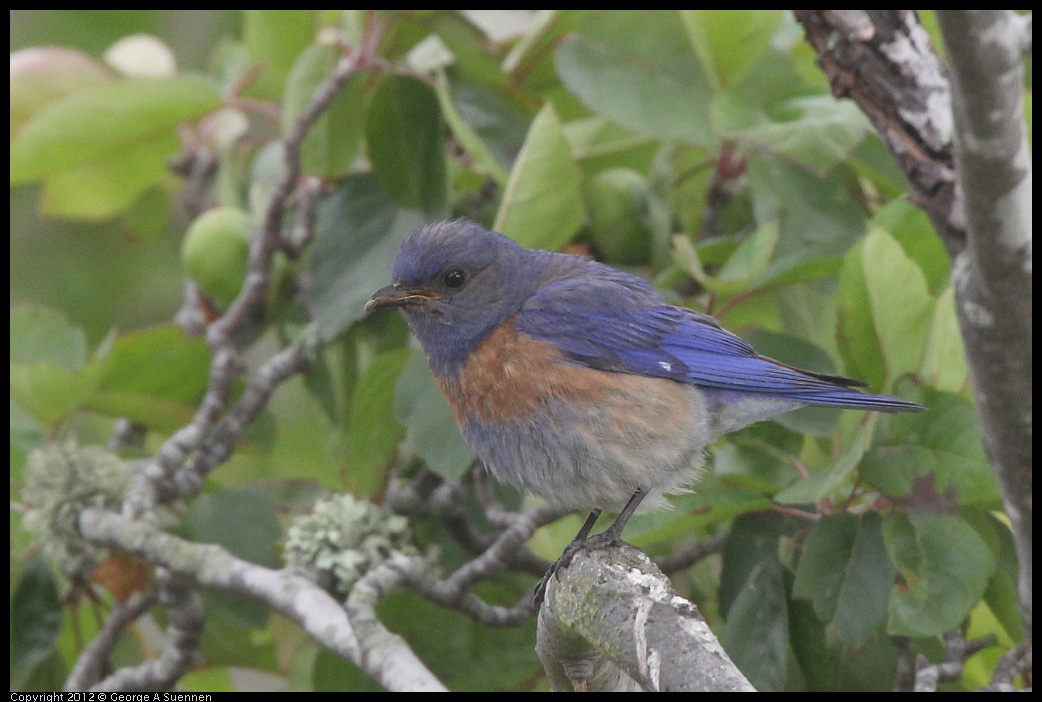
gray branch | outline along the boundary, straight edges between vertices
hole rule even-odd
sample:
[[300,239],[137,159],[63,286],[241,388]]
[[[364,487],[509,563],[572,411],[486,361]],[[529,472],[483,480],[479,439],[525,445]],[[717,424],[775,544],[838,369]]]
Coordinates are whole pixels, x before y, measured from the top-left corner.
[[966,210],[967,248],[952,264],[961,330],[965,341],[985,447],[998,474],[1017,547],[1020,569],[1019,598],[1030,637],[1032,614],[1032,219],[1032,170],[1024,116],[1024,67],[1019,25],[1010,11],[937,11],[949,58],[955,126],[955,151],[959,190]]
[[201,659],[200,642],[205,622],[205,612],[201,597],[189,585],[187,580],[173,574],[165,568],[158,568],[157,575],[160,601],[169,614],[168,639],[160,659],[145,662],[138,665],[121,669],[91,687],[91,691],[121,692],[140,691],[164,691],[173,689],[178,679],[187,673]]
[[668,580],[642,551],[625,544],[618,548],[579,551],[569,566],[552,578],[539,616],[536,649],[555,690],[618,691],[756,691],[729,658],[694,604],[675,594]]
[[319,644],[359,666],[389,690],[440,690],[444,687],[406,647],[396,647],[392,659],[374,659],[369,641],[360,639],[346,613],[337,601],[311,581],[290,571],[270,569],[236,558],[219,546],[191,543],[165,533],[141,520],[132,520],[101,509],[88,509],[80,516],[80,528],[85,537],[98,544],[124,552],[166,569],[197,587],[244,597],[260,603],[296,622]]
[[[270,279],[273,255],[284,244],[282,228],[287,205],[298,185],[301,171],[300,152],[307,133],[353,75],[363,68],[376,49],[379,38],[369,33],[362,49],[340,60],[329,77],[318,87],[309,105],[287,131],[284,141],[285,168],[274,188],[261,226],[251,234],[248,272],[241,291],[223,315],[206,328],[205,335],[213,355],[207,391],[192,421],[172,435],[161,448],[152,464],[131,491],[125,502],[125,513],[133,515],[142,514],[160,503],[181,497],[197,489],[208,472],[231,454],[247,423],[255,417],[275,387],[263,386],[265,372],[277,372],[281,369],[270,364],[260,370],[251,387],[262,396],[261,406],[241,401],[236,409],[223,418],[241,363],[233,342],[235,333],[248,326],[263,306]],[[298,344],[293,351],[285,350],[282,355],[291,355],[294,363],[287,374],[276,379],[276,383],[304,367],[304,359]],[[305,183],[305,206],[317,193],[315,183]],[[311,237],[308,231],[297,231],[294,237],[300,243]],[[210,431],[219,421],[220,440],[215,440]],[[311,218],[306,210],[300,226],[306,228]],[[180,316],[187,319],[193,316],[183,310]],[[191,456],[193,465],[184,467]]]
[[912,184],[913,198],[929,216],[950,257],[957,312],[966,352],[985,449],[1000,481],[1017,548],[1020,570],[1019,595],[1025,621],[1031,632],[1032,517],[1031,502],[1032,415],[1031,256],[1031,160],[1026,141],[1023,108],[1024,22],[1005,11],[942,11],[938,13],[950,60],[951,84],[914,11],[849,11],[795,11],[837,96],[853,98],[869,117]]
[[140,617],[159,601],[157,589],[153,588],[145,592],[136,595],[124,602],[118,602],[113,608],[96,636],[86,647],[79,657],[75,666],[65,683],[65,692],[82,691],[88,689],[100,680],[120,634],[125,627]]
[[398,666],[393,674],[400,682],[400,689],[434,691],[430,684],[431,673],[421,664],[414,672],[415,678],[411,680],[401,664],[415,657],[404,638],[387,630],[379,619],[375,610],[380,601],[391,591],[409,583],[428,569],[428,565],[421,557],[398,554],[357,580],[349,595],[345,607],[348,618],[360,638],[367,642],[360,654],[365,658],[364,670],[382,669],[389,664]]

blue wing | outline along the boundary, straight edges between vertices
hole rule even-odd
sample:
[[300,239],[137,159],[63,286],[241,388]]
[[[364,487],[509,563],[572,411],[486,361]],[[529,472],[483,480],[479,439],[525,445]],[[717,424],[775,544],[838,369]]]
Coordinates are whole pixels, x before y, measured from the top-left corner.
[[522,308],[515,319],[518,331],[553,344],[574,361],[595,369],[660,377],[710,388],[775,396],[814,405],[867,409],[881,411],[921,411],[921,405],[894,397],[868,394],[852,388],[865,384],[845,378],[802,371],[756,353],[744,340],[721,328],[714,318],[668,304],[643,280],[600,264],[590,263],[587,276],[569,278],[552,282],[540,289]]

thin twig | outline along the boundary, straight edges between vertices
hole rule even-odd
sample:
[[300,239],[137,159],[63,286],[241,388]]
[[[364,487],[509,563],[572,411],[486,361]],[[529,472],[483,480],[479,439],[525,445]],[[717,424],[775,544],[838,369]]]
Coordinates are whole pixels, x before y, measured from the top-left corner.
[[190,670],[201,656],[200,642],[205,621],[205,612],[201,598],[190,586],[190,581],[175,575],[161,566],[157,571],[157,582],[160,601],[168,612],[169,620],[166,645],[160,659],[121,669],[90,687],[91,691],[162,691],[172,689],[177,680]]
[[110,612],[106,620],[93,639],[81,653],[65,684],[65,691],[82,691],[88,689],[100,680],[120,634],[125,627],[140,617],[159,601],[157,588],[151,588],[146,591],[138,594],[129,600],[117,603]]

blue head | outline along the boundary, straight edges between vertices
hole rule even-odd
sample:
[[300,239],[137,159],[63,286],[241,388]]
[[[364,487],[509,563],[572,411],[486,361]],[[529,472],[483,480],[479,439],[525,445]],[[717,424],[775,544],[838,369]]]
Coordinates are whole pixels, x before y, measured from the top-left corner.
[[504,235],[486,230],[476,223],[464,220],[455,220],[423,226],[412,233],[403,244],[392,266],[393,284],[377,291],[366,306],[367,310],[390,306],[399,307],[413,332],[419,339],[437,375],[453,375],[466,359],[472,349],[494,329],[518,310],[537,288],[541,277],[540,268],[531,258],[545,252],[528,251]]

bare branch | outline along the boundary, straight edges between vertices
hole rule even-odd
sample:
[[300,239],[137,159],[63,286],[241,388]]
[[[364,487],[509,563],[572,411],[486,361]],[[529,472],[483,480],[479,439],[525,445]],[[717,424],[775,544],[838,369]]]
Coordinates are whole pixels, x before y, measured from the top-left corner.
[[954,682],[961,678],[968,658],[982,649],[997,644],[997,638],[993,636],[969,642],[961,630],[954,630],[945,634],[946,653],[944,661],[932,665],[921,653],[916,661],[913,692],[936,692],[938,684],[945,682]]
[[915,11],[797,10],[793,13],[804,28],[806,39],[819,54],[818,62],[828,77],[834,95],[853,99],[869,118],[881,139],[886,143],[913,187],[915,200],[928,213],[952,258],[962,249],[965,227],[961,210],[955,202],[955,181],[951,139],[953,130],[948,83],[941,63]]
[[510,527],[503,531],[482,554],[460,568],[447,580],[441,581],[428,574],[414,577],[410,584],[421,594],[437,604],[457,609],[473,619],[486,625],[495,627],[516,626],[528,620],[535,612],[536,607],[532,597],[526,593],[518,604],[511,608],[488,604],[467,590],[476,583],[506,569],[515,554],[522,549],[523,543],[539,528],[558,519],[569,511],[558,507],[545,506],[516,516]]
[[1011,13],[1010,22],[1017,31],[1016,40],[1020,47],[1022,55],[1026,58],[1031,54],[1032,48],[1032,14],[1022,15]]
[[[452,535],[467,551],[477,556],[485,552],[502,535],[480,533],[467,514],[465,499],[469,485],[486,511],[486,516],[494,526],[509,529],[526,514],[508,511],[492,496],[484,470],[471,470],[458,481],[445,482],[437,475],[425,469],[409,482],[391,487],[385,497],[385,504],[397,514],[405,516],[426,516],[441,520]],[[510,555],[506,568],[520,570],[541,577],[550,566],[549,562],[537,556],[520,544]],[[555,513],[554,521],[569,512]]]
[[174,478],[178,490],[170,499],[191,494],[198,490],[207,475],[231,455],[249,425],[264,408],[274,391],[284,380],[306,368],[309,362],[304,342],[298,341],[269,358],[255,373],[249,385],[232,410],[216,424],[206,441]]
[[91,687],[91,691],[162,691],[172,689],[178,679],[190,670],[200,657],[200,641],[205,622],[205,612],[201,598],[195,591],[189,588],[189,583],[164,568],[158,568],[157,573],[159,598],[169,614],[168,639],[160,659],[119,670]]
[[570,512],[570,509],[554,506],[543,506],[528,512],[517,515],[513,523],[497,537],[494,543],[478,558],[458,569],[447,581],[447,586],[461,591],[470,587],[477,582],[505,569],[506,559],[516,551],[540,528],[559,519]]
[[656,566],[666,573],[671,573],[688,568],[709,556],[721,552],[726,544],[728,532],[722,532],[713,536],[694,543],[669,555],[653,559]]
[[537,651],[555,690],[585,689],[591,691],[628,690],[665,691],[755,691],[748,681],[732,662],[694,605],[675,594],[668,580],[641,551],[626,544],[619,548],[580,551],[569,566],[552,577],[539,617]]
[[[417,691],[445,691],[444,687],[432,688],[431,674],[416,657],[403,638],[387,630],[380,621],[374,608],[390,591],[410,582],[427,570],[428,565],[421,557],[397,555],[368,573],[356,582],[349,595],[345,606],[348,618],[363,643],[362,651],[366,670],[388,670],[384,677],[392,675],[401,682],[402,688]],[[409,669],[416,666],[413,682],[409,677]]]
[[983,690],[990,691],[1007,692],[1015,690],[1013,683],[1018,675],[1026,675],[1032,671],[1032,651],[1030,643],[1020,644],[1001,656],[996,666],[991,683]]
[[[167,568],[172,573],[201,588],[228,593],[256,601],[296,622],[319,644],[361,667],[389,690],[416,690],[422,665],[417,661],[403,662],[400,656],[377,670],[366,668],[367,659],[363,652],[369,643],[360,641],[344,610],[336,600],[315,584],[302,576],[286,570],[273,570],[238,559],[219,546],[191,543],[165,533],[141,520],[132,520],[102,509],[88,509],[80,516],[80,527],[84,536],[96,543],[128,553],[148,562]],[[441,683],[431,674],[421,681],[425,689],[441,689]]]
[[968,225],[968,244],[965,254],[953,260],[953,281],[956,291],[960,325],[965,342],[985,448],[999,477],[1018,552],[1020,607],[1029,633],[1032,621],[1032,213],[1032,161],[1026,138],[1023,97],[1024,89],[1023,55],[1013,14],[1008,11],[937,11],[949,58],[952,85],[957,172]]
[[138,594],[130,600],[119,602],[114,606],[108,617],[95,637],[86,647],[79,657],[76,664],[65,683],[65,691],[82,691],[88,689],[100,680],[111,653],[123,628],[140,617],[159,601],[157,589],[153,588],[146,592]]
[[[247,423],[252,420],[259,408],[243,401],[218,427],[219,434],[231,445],[210,443],[204,456],[196,455],[190,470],[183,475],[178,475],[188,457],[201,448],[225,410],[241,363],[232,341],[234,333],[248,324],[262,307],[270,281],[272,256],[282,243],[282,224],[287,205],[297,186],[301,171],[300,158],[301,146],[310,128],[332,102],[353,74],[363,67],[377,48],[379,38],[368,36],[361,50],[341,59],[331,74],[318,88],[310,104],[287,131],[284,140],[285,169],[275,186],[260,229],[251,234],[248,272],[241,291],[223,315],[206,328],[206,339],[213,352],[210,377],[206,393],[190,424],[175,432],[160,449],[153,464],[143,474],[126,499],[124,511],[129,515],[141,514],[162,502],[182,496],[198,488],[203,477],[230,454]],[[291,357],[290,374],[304,368],[304,357],[299,346],[283,352],[277,364],[285,363]],[[252,386],[266,400],[275,386],[266,386],[266,377],[256,378]],[[268,373],[278,374],[281,368],[271,364],[258,371],[258,376]],[[190,324],[195,317],[183,310],[180,314]],[[305,204],[314,189],[312,184],[305,189]]]
[[795,11],[837,95],[852,97],[870,118],[914,187],[915,198],[930,218],[951,259],[957,310],[986,451],[1002,485],[1006,511],[1011,521],[1020,565],[1019,595],[1025,621],[1031,631],[1032,518],[1031,501],[1032,416],[1031,271],[1031,159],[1026,143],[1023,110],[1022,22],[1006,11],[940,11],[938,15],[951,63],[951,87],[914,11],[802,11]]

